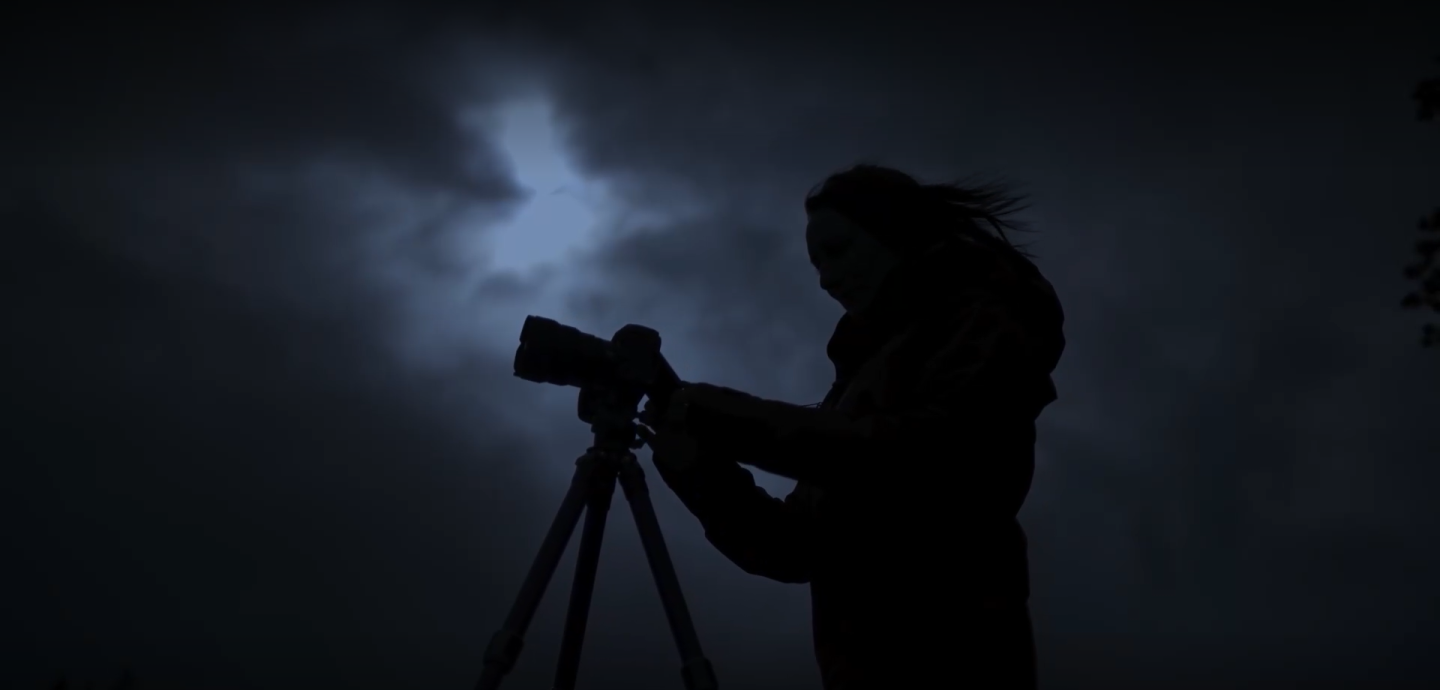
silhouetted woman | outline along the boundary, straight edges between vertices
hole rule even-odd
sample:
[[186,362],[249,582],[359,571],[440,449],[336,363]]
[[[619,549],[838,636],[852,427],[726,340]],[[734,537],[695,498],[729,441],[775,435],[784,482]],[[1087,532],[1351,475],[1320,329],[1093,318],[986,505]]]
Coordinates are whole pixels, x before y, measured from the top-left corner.
[[[822,288],[846,309],[826,348],[835,368],[835,383],[818,409],[770,401],[702,383],[688,386],[663,410],[647,409],[656,463],[662,477],[703,524],[709,541],[745,571],[787,583],[810,584],[814,642],[824,688],[833,690],[923,687],[1032,688],[1035,663],[1029,614],[1026,540],[1016,518],[1034,474],[1035,418],[1056,397],[1050,376],[1064,347],[1061,307],[1049,283],[1004,234],[1017,201],[994,188],[921,184],[904,173],[883,167],[860,166],[831,176],[806,198],[806,244]],[[797,480],[796,489],[783,500],[766,495],[743,464]]]

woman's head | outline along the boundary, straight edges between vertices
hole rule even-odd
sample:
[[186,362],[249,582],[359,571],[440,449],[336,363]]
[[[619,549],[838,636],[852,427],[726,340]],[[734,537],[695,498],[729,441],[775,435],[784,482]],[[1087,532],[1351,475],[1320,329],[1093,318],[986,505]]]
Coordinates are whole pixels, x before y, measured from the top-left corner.
[[956,241],[971,244],[978,251],[987,251],[1024,260],[1023,252],[1010,243],[1005,231],[1019,229],[1007,216],[1019,208],[1021,199],[999,185],[925,184],[898,170],[872,165],[860,165],[832,175],[808,194],[804,202],[808,217],[806,240],[810,259],[819,274],[822,288],[852,314],[862,312],[873,303],[881,286],[900,265],[939,246]]

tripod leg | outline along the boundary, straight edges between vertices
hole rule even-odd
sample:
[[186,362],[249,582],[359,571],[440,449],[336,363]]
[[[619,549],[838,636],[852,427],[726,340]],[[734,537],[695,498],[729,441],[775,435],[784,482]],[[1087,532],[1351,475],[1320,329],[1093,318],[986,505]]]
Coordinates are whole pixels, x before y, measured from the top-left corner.
[[641,467],[633,454],[627,454],[620,459],[619,480],[633,513],[648,563],[653,575],[672,634],[682,660],[682,676],[687,690],[715,690],[717,685],[712,666],[704,656],[652,503]]
[[494,634],[485,652],[482,672],[476,690],[495,690],[512,668],[523,646],[523,639],[584,509],[592,486],[598,458],[588,452],[578,460],[571,484],[524,580],[519,593],[500,630]]
[[616,483],[616,476],[612,463],[604,463],[593,476],[582,530],[553,689],[558,690],[573,690],[576,682],[607,518]]

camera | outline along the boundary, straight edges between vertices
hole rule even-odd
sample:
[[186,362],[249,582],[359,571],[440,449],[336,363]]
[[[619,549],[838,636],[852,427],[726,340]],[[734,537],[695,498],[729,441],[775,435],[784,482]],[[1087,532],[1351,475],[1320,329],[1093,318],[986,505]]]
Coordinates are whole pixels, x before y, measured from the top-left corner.
[[634,324],[623,326],[608,340],[584,332],[551,319],[530,315],[523,324],[513,365],[515,376],[532,382],[580,388],[580,418],[590,423],[596,404],[608,404],[631,408],[632,415],[644,396],[662,406],[683,383],[661,354],[661,337],[655,330]]

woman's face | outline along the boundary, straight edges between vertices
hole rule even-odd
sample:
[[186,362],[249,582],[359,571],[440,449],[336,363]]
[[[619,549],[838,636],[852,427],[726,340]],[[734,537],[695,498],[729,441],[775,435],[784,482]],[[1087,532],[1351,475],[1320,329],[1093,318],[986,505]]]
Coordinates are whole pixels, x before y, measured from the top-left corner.
[[899,257],[845,216],[831,209],[821,208],[810,213],[806,231],[806,241],[809,258],[819,275],[821,287],[849,313],[853,315],[861,313],[874,302],[884,280],[899,263]]

